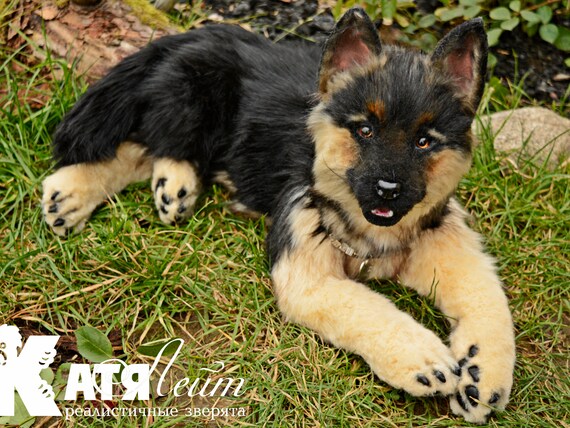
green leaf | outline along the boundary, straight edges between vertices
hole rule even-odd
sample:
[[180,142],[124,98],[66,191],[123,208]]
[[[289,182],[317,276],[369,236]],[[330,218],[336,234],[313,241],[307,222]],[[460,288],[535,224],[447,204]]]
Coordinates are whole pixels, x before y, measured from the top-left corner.
[[[150,342],[140,345],[137,349],[138,353],[146,356],[157,357],[162,349],[166,346],[166,347],[162,355],[165,356],[171,356],[175,353],[178,348],[180,343],[179,341],[175,339],[162,339]],[[174,340],[177,341],[172,342]]]
[[83,326],[76,330],[75,334],[77,341],[77,348],[80,354],[86,359],[95,363],[100,363],[106,360],[113,358],[113,354],[112,345],[108,338],[100,331],[90,326]]
[[491,19],[501,21],[505,21],[511,19],[511,12],[505,7],[499,7],[490,11],[490,15]]
[[25,406],[18,393],[15,393],[14,400],[14,416],[0,418],[0,423],[2,426],[9,425],[16,425],[22,428],[29,428],[35,423],[35,419],[30,416]]
[[516,12],[520,12],[521,8],[521,4],[520,0],[514,0],[509,3],[509,8],[514,11]]
[[491,53],[488,56],[488,60],[487,64],[488,68],[494,68],[498,62],[498,61],[495,55]]
[[435,13],[441,20],[445,22],[453,20],[463,16],[464,10],[464,8],[460,6],[452,9],[446,8],[441,8],[436,10]]
[[71,365],[71,363],[62,363],[58,368],[55,374],[55,378],[54,383],[57,384],[66,384],[67,382],[68,377]]
[[386,22],[386,25],[391,25],[393,22],[393,18],[395,14],[397,6],[397,0],[382,0],[380,1],[381,7],[381,11],[383,20]]
[[552,18],[553,12],[551,8],[547,6],[543,6],[536,11],[536,13],[540,18],[543,24],[548,24]]
[[498,42],[501,34],[502,34],[503,30],[500,28],[495,28],[488,31],[487,30],[487,34],[488,42],[489,46],[494,46],[499,43]]
[[559,33],[559,35],[554,44],[558,49],[566,52],[570,52],[570,29],[568,29],[564,27],[558,27]]
[[436,19],[435,15],[431,14],[427,14],[429,15],[424,15],[418,22],[418,26],[421,28],[427,28],[432,26],[436,23]]
[[466,7],[471,7],[477,5],[478,1],[476,0],[459,0],[459,4]]
[[68,380],[71,363],[64,363],[60,365],[55,374],[55,378],[53,383],[54,391],[56,394],[56,401],[63,401],[65,394],[65,387],[67,384],[67,380]]
[[554,43],[558,37],[559,33],[558,27],[556,25],[552,24],[545,24],[540,27],[539,32],[540,35],[542,39],[549,43],[554,44]]
[[520,19],[517,17],[516,17],[509,20],[505,21],[502,22],[500,26],[503,30],[507,31],[511,31],[520,23]]
[[53,383],[55,376],[54,371],[49,368],[45,368],[40,371],[40,378],[44,380],[50,385]]
[[420,38],[419,43],[421,48],[425,51],[431,51],[436,45],[438,41],[434,35],[428,33],[424,33]]
[[410,22],[408,18],[402,14],[396,13],[394,17],[395,20],[400,27],[405,29],[406,28],[410,25]]
[[566,58],[564,62],[564,64],[568,67],[570,67],[570,57],[568,58]]
[[463,15],[466,19],[470,19],[474,18],[479,15],[481,11],[481,7],[476,5],[475,6],[471,6],[465,9],[464,15]]
[[524,10],[520,13],[522,18],[526,21],[530,23],[537,23],[541,22],[541,19],[539,15],[531,11],[527,10]]

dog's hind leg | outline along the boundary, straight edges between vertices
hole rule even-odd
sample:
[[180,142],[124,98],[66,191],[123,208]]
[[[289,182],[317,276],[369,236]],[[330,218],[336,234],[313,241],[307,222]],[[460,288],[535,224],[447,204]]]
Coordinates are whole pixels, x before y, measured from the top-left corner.
[[80,163],[63,167],[45,179],[43,183],[43,196],[41,204],[46,221],[56,234],[64,236],[70,231],[80,231],[97,206],[131,183],[144,180],[150,178],[152,167],[152,159],[147,153],[145,147],[129,142],[125,142],[118,147],[115,157],[111,159],[92,163]]
[[193,208],[201,189],[201,181],[196,168],[192,163],[184,160],[176,160],[168,158],[159,158],[154,161],[152,177],[152,189],[154,194],[155,202],[161,221],[167,224],[172,224],[179,223],[191,216],[193,212]]

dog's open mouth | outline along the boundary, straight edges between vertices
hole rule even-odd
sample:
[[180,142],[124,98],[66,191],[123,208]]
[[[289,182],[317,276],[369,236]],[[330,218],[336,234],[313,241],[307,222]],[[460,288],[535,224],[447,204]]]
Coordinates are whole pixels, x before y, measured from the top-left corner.
[[376,216],[386,218],[390,218],[394,216],[394,212],[392,210],[385,208],[376,208],[372,210],[371,213]]

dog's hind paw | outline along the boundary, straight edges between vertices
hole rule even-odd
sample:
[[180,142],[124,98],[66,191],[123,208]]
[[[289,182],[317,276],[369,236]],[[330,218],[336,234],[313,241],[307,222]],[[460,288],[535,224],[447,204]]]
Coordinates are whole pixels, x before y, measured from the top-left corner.
[[154,194],[155,204],[162,222],[171,225],[182,222],[191,216],[193,212],[193,208],[201,188],[200,180],[195,168],[190,162],[184,161],[180,161],[164,158],[160,158],[154,161],[153,172],[152,187]]
[[106,192],[94,181],[90,169],[83,164],[78,164],[61,168],[44,180],[43,185],[42,209],[46,222],[57,235],[64,236],[73,231],[79,231],[83,229],[86,222],[96,207],[106,199]]

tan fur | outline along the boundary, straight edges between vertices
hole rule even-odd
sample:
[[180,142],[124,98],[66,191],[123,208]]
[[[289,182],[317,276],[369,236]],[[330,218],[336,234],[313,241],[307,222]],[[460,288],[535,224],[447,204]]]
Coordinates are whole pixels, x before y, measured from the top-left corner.
[[[153,167],[152,180],[152,188],[155,192],[155,204],[161,221],[167,224],[172,224],[186,219],[192,215],[194,206],[201,190],[201,182],[195,167],[189,161],[181,161],[165,158],[155,159]],[[157,184],[160,179],[165,179],[164,185],[158,187]],[[184,191],[183,196],[179,196],[179,191]]]
[[376,100],[368,103],[367,106],[368,111],[375,115],[380,121],[384,121],[385,110],[385,106],[383,102],[379,100]]
[[[346,256],[331,245],[329,241],[312,235],[319,221],[318,212],[298,206],[292,214],[293,249],[276,264],[272,272],[278,303],[288,320],[302,324],[318,332],[325,340],[363,356],[380,378],[415,395],[426,394],[425,387],[416,382],[417,371],[432,372],[434,368],[441,369],[450,362],[449,351],[455,361],[465,358],[473,343],[479,347],[479,353],[471,359],[469,365],[477,365],[481,371],[481,380],[478,384],[481,404],[465,412],[453,397],[451,401],[452,410],[469,421],[477,423],[483,422],[489,412],[488,402],[495,392],[500,394],[500,399],[493,407],[504,408],[511,389],[515,354],[511,315],[491,258],[483,253],[479,235],[468,228],[464,220],[465,214],[456,201],[451,201],[451,213],[445,219],[444,225],[439,228],[422,232],[407,251],[373,261],[371,277],[391,276],[398,270],[402,283],[417,290],[420,294],[433,296],[436,304],[447,316],[454,329],[450,339],[450,352],[435,336],[393,306],[390,302],[367,287],[352,280],[359,260]],[[462,390],[473,382],[464,368],[458,383],[455,376],[447,376],[449,391]]]
[[465,153],[454,150],[444,150],[433,156],[429,161],[427,168],[427,194],[424,200],[425,204],[434,204],[442,200],[455,191],[456,187],[463,175],[468,172],[471,164],[471,157]]
[[227,171],[220,171],[215,173],[212,179],[213,182],[222,185],[232,194],[237,192],[237,188],[231,179]]
[[[65,235],[69,229],[78,231],[82,229],[95,208],[111,196],[120,191],[130,183],[144,180],[150,177],[152,164],[152,160],[147,156],[143,147],[133,143],[125,142],[117,150],[116,157],[110,160],[91,164],[77,164],[61,168],[44,180],[42,206],[46,221],[58,235]],[[61,226],[54,226],[60,218],[65,223]],[[57,206],[57,212],[49,212],[54,210],[53,206]]]
[[[342,221],[333,209],[319,213],[301,207],[290,216],[295,238],[293,248],[273,269],[273,277],[280,307],[290,320],[309,327],[334,344],[362,355],[381,379],[419,396],[423,388],[411,374],[418,370],[433,371],[433,365],[442,366],[449,357],[439,340],[396,309],[387,300],[349,278],[358,278],[363,259],[346,256],[326,239],[311,236],[318,224],[349,237],[351,247],[359,254],[366,254],[371,244],[386,251],[383,258],[368,260],[368,278],[399,277],[404,284],[414,288],[424,295],[434,293],[436,305],[446,314],[454,327],[449,350],[455,362],[465,358],[474,344],[480,350],[469,361],[459,378],[452,376],[445,388],[453,386],[450,391],[465,394],[466,388],[475,382],[466,368],[476,366],[480,371],[480,380],[477,384],[480,405],[474,406],[468,402],[468,412],[461,407],[454,395],[451,400],[451,409],[471,422],[483,423],[490,411],[489,401],[498,393],[499,397],[493,408],[504,408],[510,393],[515,356],[512,322],[507,302],[491,258],[485,255],[478,235],[465,225],[465,213],[453,198],[447,207],[452,211],[445,218],[442,226],[424,231],[419,226],[422,218],[452,194],[461,178],[469,169],[472,156],[459,150],[444,150],[431,156],[426,167],[426,195],[396,226],[378,227],[371,224],[361,215],[360,207],[347,182],[346,172],[358,159],[358,152],[349,133],[338,129],[318,106],[309,117],[309,127],[315,138],[316,154],[313,170],[315,179],[314,190],[337,202],[350,217]],[[418,126],[432,119],[427,112],[419,120]],[[382,113],[380,106],[367,106],[375,114]],[[350,231],[338,229],[348,220]],[[431,135],[443,141],[437,131],[430,129]],[[398,325],[397,331],[390,330],[394,323]]]
[[[452,194],[461,177],[469,170],[471,158],[467,155],[453,150],[445,150],[436,155],[430,164],[428,178],[428,192],[425,199],[414,207],[397,225],[389,228],[380,228],[368,222],[361,214],[359,205],[346,180],[346,171],[358,158],[358,150],[354,141],[347,130],[338,128],[326,114],[318,106],[309,117],[309,127],[314,136],[316,148],[316,156],[313,170],[315,178],[315,190],[338,202],[348,213],[359,213],[350,217],[351,225],[356,231],[350,235],[355,238],[351,243],[357,251],[364,250],[370,241],[375,241],[380,248],[400,248],[402,240],[411,239],[416,232],[420,218],[428,213],[432,207]],[[333,215],[323,220],[325,224],[339,223]],[[359,249],[358,236],[365,237],[366,241]]]
[[[434,230],[425,232],[420,240],[414,242],[405,268],[401,274],[401,281],[424,295],[431,294],[435,299],[435,304],[444,312],[455,329],[450,337],[450,347],[456,360],[462,359],[472,344],[477,344],[480,350],[470,363],[478,366],[481,370],[481,381],[477,384],[482,404],[468,413],[461,409],[455,400],[452,400],[452,410],[472,422],[480,422],[490,410],[485,406],[494,392],[501,393],[501,398],[495,406],[504,409],[512,384],[512,375],[515,359],[514,337],[512,327],[512,320],[506,299],[492,259],[484,254],[479,235],[467,227],[464,220],[465,215],[456,202],[452,206],[454,213],[446,218],[444,226]],[[459,388],[463,388],[473,382],[466,374],[460,381]]]
[[300,203],[291,216],[293,235],[293,250],[274,266],[272,273],[278,304],[288,320],[304,325],[316,331],[327,341],[361,355],[380,378],[415,395],[429,395],[435,393],[436,381],[429,387],[419,384],[416,378],[419,372],[430,376],[436,369],[445,374],[448,382],[437,386],[444,394],[455,391],[456,381],[449,370],[455,363],[449,350],[435,334],[421,326],[408,315],[398,310],[389,300],[362,284],[349,279],[343,268],[345,256],[326,241],[322,242],[321,237],[313,237],[312,233],[318,223],[318,213],[314,210],[302,208]]

